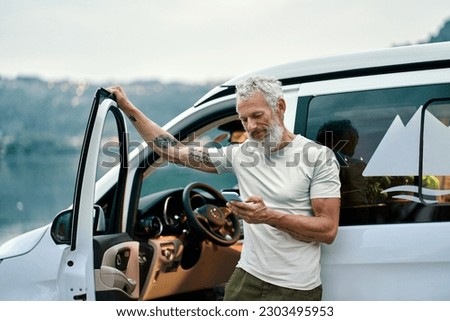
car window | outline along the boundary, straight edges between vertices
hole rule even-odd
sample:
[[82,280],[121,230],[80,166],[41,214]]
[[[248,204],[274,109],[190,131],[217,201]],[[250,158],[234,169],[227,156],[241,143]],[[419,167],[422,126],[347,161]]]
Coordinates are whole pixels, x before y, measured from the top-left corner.
[[[450,220],[443,207],[430,206],[422,201],[425,190],[445,190],[449,174],[450,164],[441,157],[433,156],[431,162],[440,165],[440,172],[424,170],[423,175],[419,180],[419,140],[421,124],[421,106],[433,98],[446,97],[450,96],[450,88],[448,84],[417,86],[348,92],[299,98],[307,102],[308,109],[306,131],[306,136],[333,149],[341,166],[340,174],[341,180],[341,225],[397,223]],[[442,126],[442,132],[446,130],[450,134],[447,121],[450,115],[441,104],[432,107]],[[427,155],[430,146],[439,151],[442,138],[435,137],[427,139],[425,149]],[[445,205],[448,201],[448,196],[439,198],[440,203]],[[432,122],[425,121],[425,128],[435,127]],[[444,193],[431,192],[432,198]],[[423,188],[419,196],[419,187]]]
[[422,178],[423,185],[419,194],[422,202],[431,205],[450,204],[450,141],[448,138],[450,131],[450,98],[448,99],[440,99],[431,101],[423,106],[422,116],[421,120],[423,124],[420,139],[423,143],[420,147],[420,153],[422,161],[419,168],[419,174]]
[[120,153],[119,148],[120,146],[117,126],[115,118],[113,114],[109,112],[106,117],[102,134],[101,141],[101,149],[99,152],[97,165],[96,182],[115,166],[120,163]]
[[[197,170],[174,164],[165,162],[148,175],[143,182],[141,190],[141,196],[173,188],[183,188],[193,182],[201,182],[210,185],[218,190],[236,188],[237,184],[237,180],[234,174],[230,173],[225,173],[220,175],[216,174],[202,172]],[[228,131],[228,128],[222,129],[222,125],[220,128],[214,128],[200,135],[196,136],[195,140],[191,144],[201,144],[202,146],[221,147],[233,143],[232,138],[233,132]]]
[[[96,182],[106,175],[112,175],[114,181],[119,182],[121,177],[117,166],[124,161],[120,151],[121,144],[121,139],[126,138],[120,134],[118,128],[117,121],[112,111],[109,111],[106,116],[102,133],[100,147],[98,154],[96,177]],[[123,197],[123,184],[118,183],[114,185],[110,191],[102,196],[102,198],[98,203],[102,208],[102,214],[95,215],[95,220],[104,220],[104,226],[98,228],[98,229],[93,232],[97,234],[112,233],[117,232],[116,225],[111,222],[118,221],[121,214],[120,202],[120,198]]]

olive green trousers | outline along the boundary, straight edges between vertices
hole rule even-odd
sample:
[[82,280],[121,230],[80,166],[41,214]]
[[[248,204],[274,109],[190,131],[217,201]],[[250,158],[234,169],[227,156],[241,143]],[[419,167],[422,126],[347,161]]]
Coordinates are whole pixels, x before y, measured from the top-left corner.
[[263,281],[257,278],[240,268],[236,268],[225,287],[224,301],[304,301],[320,301],[322,297],[322,287],[321,285],[311,290],[298,290],[277,286]]

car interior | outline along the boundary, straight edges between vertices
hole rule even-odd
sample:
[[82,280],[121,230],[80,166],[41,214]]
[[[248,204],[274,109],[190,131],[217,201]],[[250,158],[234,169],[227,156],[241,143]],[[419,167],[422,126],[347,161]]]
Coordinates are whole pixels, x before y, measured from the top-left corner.
[[[94,233],[94,262],[97,300],[222,300],[224,285],[234,269],[240,256],[243,235],[240,221],[227,207],[221,191],[237,191],[237,181],[233,174],[218,175],[206,173],[165,162],[158,161],[158,157],[155,153],[146,160],[148,166],[143,166],[137,171],[135,192],[136,204],[133,215],[129,215],[125,234],[121,232],[122,218],[115,208],[118,188],[115,186],[98,201],[99,215],[96,226]],[[215,122],[202,127],[186,136],[184,143],[219,147],[233,143],[232,138],[234,131],[244,129],[236,127],[236,115]],[[104,136],[110,141],[115,139],[108,134]],[[234,126],[223,126],[228,123]]]

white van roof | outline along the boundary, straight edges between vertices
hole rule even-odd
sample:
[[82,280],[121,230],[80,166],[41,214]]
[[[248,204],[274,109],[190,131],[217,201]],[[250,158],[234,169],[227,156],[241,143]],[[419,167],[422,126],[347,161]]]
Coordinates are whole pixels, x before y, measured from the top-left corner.
[[219,86],[213,89],[200,99],[194,106],[197,106],[216,98],[234,93],[235,84],[251,75],[263,75],[272,76],[278,79],[285,85],[316,80],[341,78],[380,73],[389,73],[401,70],[402,71],[450,67],[450,42],[441,42],[439,43],[412,45],[341,55],[332,56],[306,60],[301,60],[290,63],[282,64],[265,68],[241,75],[231,79]]

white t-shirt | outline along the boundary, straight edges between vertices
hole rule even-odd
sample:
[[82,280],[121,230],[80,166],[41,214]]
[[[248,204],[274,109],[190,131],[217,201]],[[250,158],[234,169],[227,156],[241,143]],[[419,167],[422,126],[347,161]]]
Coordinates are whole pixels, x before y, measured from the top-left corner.
[[[238,180],[240,193],[244,199],[250,196],[254,195],[263,197],[265,203],[269,208],[294,215],[301,215],[312,216],[311,198],[335,198],[340,196],[339,166],[332,151],[328,148],[318,144],[298,134],[291,143],[281,150],[273,153],[265,154],[261,144],[248,140],[240,145],[232,145],[219,149],[211,149],[209,152],[219,174],[230,171],[234,172]],[[320,285],[320,244],[303,242],[295,239],[287,233],[266,224],[248,224],[244,221],[244,244],[238,266],[260,279],[269,283],[284,287],[302,290],[310,290]]]

